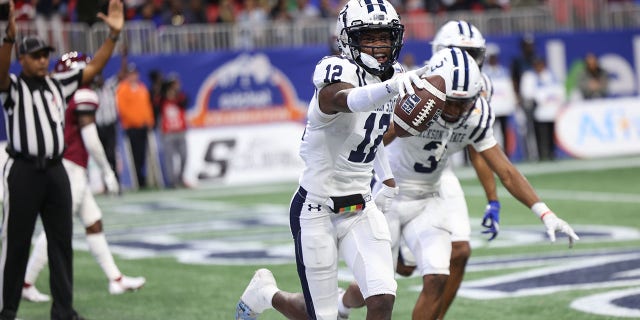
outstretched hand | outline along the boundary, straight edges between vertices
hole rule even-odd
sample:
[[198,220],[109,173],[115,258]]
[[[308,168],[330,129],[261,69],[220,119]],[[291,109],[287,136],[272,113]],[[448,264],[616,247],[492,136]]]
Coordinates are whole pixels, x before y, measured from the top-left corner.
[[397,79],[399,97],[403,97],[407,94],[411,95],[416,93],[411,85],[413,84],[419,89],[423,89],[426,87],[424,83],[425,80],[421,77],[428,69],[428,65],[426,65],[421,68],[415,70],[409,71],[401,75]]
[[570,225],[565,221],[556,216],[553,212],[550,211],[542,215],[542,220],[547,229],[547,233],[551,242],[555,242],[556,238],[556,231],[559,231],[568,235],[569,241],[569,248],[573,247],[573,242],[580,239],[579,238]]
[[104,175],[104,181],[106,190],[108,194],[113,196],[119,194],[119,183],[113,171],[111,170],[107,170]]
[[124,8],[122,0],[109,0],[108,13],[106,16],[104,13],[100,12],[96,16],[101,19],[104,23],[108,25],[110,29],[117,32],[121,31],[124,25]]
[[498,234],[499,230],[499,221],[500,205],[499,201],[495,200],[490,200],[486,207],[482,222],[482,226],[487,229],[481,232],[484,234],[489,234],[491,235],[488,241],[490,241],[496,238]]

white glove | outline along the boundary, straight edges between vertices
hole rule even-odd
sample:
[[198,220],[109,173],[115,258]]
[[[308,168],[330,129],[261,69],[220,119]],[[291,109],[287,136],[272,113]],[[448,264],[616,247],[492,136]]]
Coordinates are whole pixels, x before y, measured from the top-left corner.
[[558,231],[562,232],[568,235],[569,239],[569,246],[571,249],[574,240],[578,240],[580,239],[568,223],[556,216],[553,212],[549,211],[542,216],[542,220],[544,224],[547,229],[547,233],[551,241],[551,242],[555,242],[556,238],[555,232]]
[[406,72],[400,75],[394,79],[396,83],[399,96],[403,97],[407,94],[411,95],[416,93],[415,92],[412,86],[412,82],[419,89],[425,89],[426,87],[424,83],[424,79],[420,77],[427,72],[429,68],[427,64],[421,68],[414,70]]
[[103,177],[104,183],[108,194],[113,195],[118,195],[119,191],[119,184],[113,171],[111,170],[106,170]]
[[382,186],[378,192],[374,196],[374,202],[380,211],[386,213],[390,208],[393,200],[399,191],[399,187],[392,187],[382,184]]

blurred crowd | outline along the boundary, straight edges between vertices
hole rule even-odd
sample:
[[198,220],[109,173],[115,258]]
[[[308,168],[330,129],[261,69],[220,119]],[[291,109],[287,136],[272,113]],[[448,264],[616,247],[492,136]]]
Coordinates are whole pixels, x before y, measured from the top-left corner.
[[110,165],[119,180],[123,170],[123,164],[118,162],[119,145],[118,137],[120,129],[126,139],[121,140],[125,143],[123,157],[128,158],[131,163],[131,188],[136,189],[150,186],[172,188],[188,187],[184,180],[184,174],[187,158],[186,135],[188,127],[186,117],[188,97],[182,89],[179,75],[175,72],[164,73],[156,69],[141,73],[135,64],[128,61],[127,46],[122,46],[120,70],[116,74],[105,79],[101,76],[92,84],[99,97],[100,105],[96,117],[98,132]]
[[[132,21],[138,20],[154,22],[157,26],[166,25],[234,23],[249,20],[293,21],[306,19],[335,17],[346,0],[124,0],[127,20]],[[96,12],[106,11],[107,0],[82,1],[78,0],[16,0],[18,20],[57,19],[67,22],[81,22],[91,25],[97,21]],[[565,0],[391,0],[400,14],[431,13],[435,14],[459,10],[467,10],[478,12],[489,10],[509,10],[513,7],[540,5],[554,6]],[[595,0],[570,0],[572,7],[587,7]],[[640,0],[605,0],[610,3],[636,3]]]
[[[526,37],[522,39],[522,54],[505,69],[507,63],[499,61],[500,49],[490,44],[487,48],[487,73],[491,73],[495,88],[497,116],[504,145],[510,150],[515,143],[506,130],[509,118],[518,110],[522,112],[518,126],[521,132],[534,133],[524,139],[527,143],[527,158],[545,160],[554,158],[553,121],[558,110],[567,100],[600,98],[608,96],[608,73],[600,66],[596,56],[590,53],[572,66],[566,83],[560,83],[547,67],[545,59],[533,51],[533,40]],[[147,89],[139,78],[135,67],[123,65],[120,75],[109,95],[116,96],[119,112],[119,123],[125,131],[131,145],[139,187],[145,188],[148,177],[146,153],[150,132],[158,131],[161,135],[159,147],[166,151],[166,158],[162,159],[167,187],[184,187],[183,175],[187,152],[184,137],[186,131],[185,110],[188,102],[180,87],[180,82],[176,74],[163,75],[156,71],[148,73],[151,86]],[[168,25],[230,23],[237,23],[246,27],[246,32],[239,35],[248,41],[245,47],[251,47],[251,41],[260,31],[259,22],[294,22],[335,17],[346,0],[124,0],[127,21],[152,21],[158,26]],[[411,15],[415,13],[438,13],[459,10],[469,10],[479,12],[491,10],[510,10],[515,7],[539,5],[560,6],[569,4],[577,11],[587,11],[595,9],[595,2],[626,5],[640,5],[640,0],[390,0],[401,14]],[[105,10],[109,0],[16,0],[16,7],[20,20],[50,23],[54,20],[92,24],[97,22],[96,13]],[[145,110],[129,115],[124,105],[146,105]],[[408,54],[404,62],[410,70],[415,63]],[[134,90],[124,91],[128,83],[130,88],[143,87],[147,93],[141,93]],[[127,98],[137,98],[146,103],[128,102]]]
[[[491,94],[488,98],[496,117],[494,131],[496,138],[504,148],[507,155],[511,158],[515,152],[517,135],[521,135],[522,155],[525,160],[536,161],[554,160],[557,156],[554,124],[561,110],[572,102],[611,97],[609,85],[610,72],[602,66],[598,56],[592,52],[586,52],[582,59],[573,62],[564,81],[549,68],[545,56],[535,49],[535,37],[531,34],[525,34],[520,40],[520,53],[510,61],[505,61],[500,57],[501,49],[496,43],[486,44],[485,58],[482,71],[491,79],[488,85]],[[402,63],[407,70],[414,70],[420,67],[411,52],[403,55]],[[509,131],[511,126],[515,131]]]
[[[510,61],[503,61],[500,55],[501,49],[497,44],[487,43],[483,71],[491,80],[489,85],[491,96],[489,101],[496,116],[494,133],[508,156],[513,156],[518,139],[522,144],[522,155],[525,160],[536,161],[554,160],[558,156],[555,141],[555,122],[562,109],[572,102],[583,100],[606,98],[610,97],[609,79],[611,75],[601,64],[597,55],[592,52],[586,52],[583,58],[573,62],[565,80],[561,80],[548,66],[544,55],[536,50],[534,36],[526,33],[520,40],[520,53]],[[402,63],[409,71],[418,68],[412,54],[404,54]],[[521,135],[519,140],[515,135]]]

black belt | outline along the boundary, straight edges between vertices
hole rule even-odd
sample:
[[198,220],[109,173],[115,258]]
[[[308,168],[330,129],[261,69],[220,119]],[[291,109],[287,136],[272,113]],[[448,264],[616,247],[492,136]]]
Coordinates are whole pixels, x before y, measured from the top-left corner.
[[12,158],[18,160],[34,164],[37,169],[44,169],[55,165],[60,164],[63,157],[61,156],[43,157],[39,157],[27,154],[16,152],[12,150],[7,150],[8,155]]

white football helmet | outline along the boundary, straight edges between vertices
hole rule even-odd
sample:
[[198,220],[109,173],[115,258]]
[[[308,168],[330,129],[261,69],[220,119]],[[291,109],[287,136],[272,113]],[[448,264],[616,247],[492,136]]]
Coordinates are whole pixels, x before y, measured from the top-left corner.
[[444,78],[446,85],[446,103],[441,118],[447,122],[454,123],[467,118],[481,92],[483,85],[483,79],[479,67],[473,58],[467,52],[456,47],[452,47],[435,53],[428,63],[430,69],[424,76],[439,75]]
[[456,47],[466,50],[475,60],[479,67],[482,67],[485,57],[486,45],[486,41],[481,32],[473,25],[466,21],[461,20],[457,21],[449,21],[440,28],[436,34],[432,42],[432,55],[445,48]]
[[491,100],[494,93],[494,89],[493,84],[491,80],[487,74],[483,73],[481,73],[482,79],[482,85],[481,94],[487,101],[487,102],[491,103]]
[[[404,27],[400,22],[400,17],[390,3],[386,0],[349,0],[339,14],[337,20],[336,31],[338,35],[338,43],[343,55],[354,61],[368,72],[374,75],[379,76],[387,72],[392,69],[392,65],[397,61],[403,42]],[[375,57],[362,52],[361,38],[363,34],[368,31],[378,31],[383,30],[390,32],[391,46],[391,54],[384,63],[378,63]],[[376,48],[383,48],[381,47],[374,47],[374,53]]]

